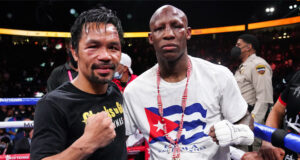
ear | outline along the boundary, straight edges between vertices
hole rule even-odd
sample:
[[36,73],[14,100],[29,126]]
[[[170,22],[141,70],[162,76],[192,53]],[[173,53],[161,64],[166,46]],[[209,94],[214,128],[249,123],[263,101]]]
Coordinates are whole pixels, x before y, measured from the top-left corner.
[[187,35],[186,36],[187,40],[190,40],[192,35],[191,32],[192,32],[191,27],[187,27],[186,31],[187,29]]
[[253,48],[252,44],[248,44],[247,47],[250,51],[251,48],[252,50]]
[[148,34],[148,39],[150,44],[152,45],[153,44],[153,40],[152,37],[153,39],[152,34],[150,31]]
[[72,46],[70,49],[70,50],[75,61],[78,62],[78,52],[77,54],[75,50]]

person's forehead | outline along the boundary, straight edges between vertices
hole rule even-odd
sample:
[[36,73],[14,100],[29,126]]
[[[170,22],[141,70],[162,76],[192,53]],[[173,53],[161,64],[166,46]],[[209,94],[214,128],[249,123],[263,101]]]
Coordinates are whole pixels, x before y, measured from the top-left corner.
[[245,44],[246,42],[242,39],[239,38],[237,41],[237,44]]
[[156,22],[160,20],[165,17],[168,17],[168,19],[173,18],[175,19],[178,18],[184,21],[186,21],[186,17],[184,13],[180,10],[174,7],[165,7],[158,9],[155,13],[153,18],[153,22]]
[[158,15],[170,14],[173,15],[182,15],[183,14],[182,11],[181,11],[178,9],[177,8],[168,6],[169,7],[164,7],[159,9],[157,12]]

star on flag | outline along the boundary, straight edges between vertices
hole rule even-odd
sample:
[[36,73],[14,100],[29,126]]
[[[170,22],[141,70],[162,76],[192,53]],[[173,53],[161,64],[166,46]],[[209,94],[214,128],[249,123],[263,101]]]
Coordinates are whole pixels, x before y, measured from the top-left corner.
[[164,129],[164,125],[166,125],[167,133],[167,134],[172,131],[179,127],[180,126],[176,123],[169,120],[165,118],[163,118],[164,120],[164,124],[162,121],[162,118],[158,115],[152,112],[146,108],[145,109],[145,110],[148,121],[150,127],[150,131],[149,142],[151,142],[151,140],[156,138],[165,136]]

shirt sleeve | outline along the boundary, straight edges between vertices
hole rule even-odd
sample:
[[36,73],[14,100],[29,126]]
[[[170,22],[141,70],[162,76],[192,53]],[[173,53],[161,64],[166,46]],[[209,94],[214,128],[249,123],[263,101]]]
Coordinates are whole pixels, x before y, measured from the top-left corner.
[[299,81],[300,77],[299,79],[300,75],[300,71],[299,71],[297,72],[296,72],[288,83],[286,87],[282,92],[279,97],[279,99],[280,103],[284,105],[285,107],[287,102],[288,101],[288,97],[290,93],[291,87],[292,84],[298,81]]
[[252,72],[251,76],[254,88],[256,93],[256,104],[257,102],[262,103],[273,103],[273,95],[272,76],[272,72],[270,68],[265,64],[258,64],[254,67],[253,67],[251,72]]
[[61,152],[66,148],[67,140],[67,122],[63,113],[52,103],[44,99],[43,99],[38,102],[35,112],[34,125],[34,133],[31,145],[31,151],[30,160],[39,160],[43,158],[57,154]]
[[224,71],[225,78],[222,79],[222,82],[218,82],[221,84],[221,101],[220,99],[221,110],[224,118],[231,122],[232,123],[234,123],[238,121],[243,118],[246,114],[248,105],[242,96],[235,79],[231,72],[227,69],[225,73]]
[[254,121],[260,123],[264,123],[265,116],[270,104],[273,104],[273,95],[272,76],[272,72],[268,65],[267,64],[259,63],[260,64],[256,64],[256,66],[252,68],[251,75],[253,86],[255,90],[256,101],[254,105],[254,110],[253,108],[252,113],[254,116]]
[[137,128],[135,124],[132,116],[133,114],[130,109],[133,109],[131,108],[130,108],[132,104],[128,98],[128,94],[127,96],[126,91],[125,89],[124,98],[124,118],[125,122],[126,134],[128,136],[136,133]]

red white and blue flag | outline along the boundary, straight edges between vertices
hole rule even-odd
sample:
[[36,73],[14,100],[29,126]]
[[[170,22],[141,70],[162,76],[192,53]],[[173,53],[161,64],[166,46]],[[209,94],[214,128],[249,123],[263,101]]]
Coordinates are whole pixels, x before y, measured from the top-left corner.
[[[185,134],[182,134],[179,143],[186,145],[192,143],[197,140],[208,135],[203,132],[206,126],[206,122],[203,122],[206,117],[207,112],[200,103],[195,103],[186,107],[184,119],[183,128]],[[150,128],[149,144],[151,144],[159,141],[164,142],[168,142],[165,136],[163,129],[163,124],[157,107],[150,107],[145,109],[146,114]],[[180,115],[181,118],[182,111],[182,107],[178,105],[173,105],[163,109],[164,116],[163,117],[165,124],[166,122],[167,134],[174,131],[177,133],[179,127],[180,119],[173,122],[169,119],[173,116]],[[195,132],[194,128],[200,131],[199,132]]]

